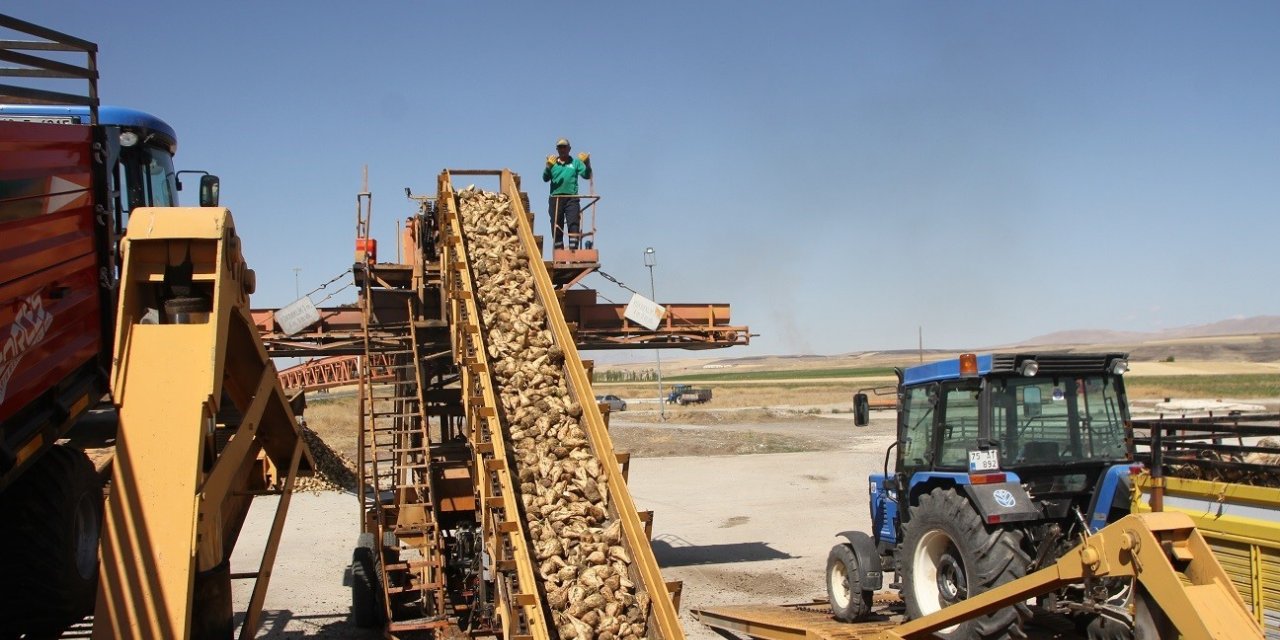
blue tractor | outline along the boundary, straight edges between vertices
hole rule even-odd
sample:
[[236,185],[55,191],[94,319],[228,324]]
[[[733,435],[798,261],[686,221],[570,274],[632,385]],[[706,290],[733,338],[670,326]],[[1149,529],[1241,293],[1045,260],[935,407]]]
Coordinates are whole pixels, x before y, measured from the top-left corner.
[[[872,532],[846,531],[828,557],[827,587],[835,618],[852,623],[870,615],[872,593],[883,587],[883,574],[892,571],[908,617],[918,618],[1051,564],[1084,537],[1126,514],[1133,467],[1128,411],[1122,375],[1128,368],[1127,353],[1098,354],[973,354],[899,370],[897,438],[886,452],[884,472],[869,476]],[[1130,585],[1100,581],[1062,590],[1035,604],[1073,617],[1095,637],[1124,637],[1131,627],[1126,606]],[[1032,614],[1025,602],[949,628],[938,635],[953,640],[1022,638],[1022,625]],[[868,418],[867,395],[855,395],[855,424],[866,426]]]

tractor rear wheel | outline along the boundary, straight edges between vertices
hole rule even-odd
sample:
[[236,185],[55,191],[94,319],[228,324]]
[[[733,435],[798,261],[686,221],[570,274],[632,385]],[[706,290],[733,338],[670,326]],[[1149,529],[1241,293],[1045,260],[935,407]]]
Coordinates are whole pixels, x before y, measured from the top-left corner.
[[380,551],[376,542],[376,536],[372,533],[362,533],[358,538],[350,571],[352,595],[352,616],[355,626],[363,628],[373,628],[382,624],[385,617],[381,599],[382,595],[378,555]]
[[[985,525],[969,501],[952,489],[936,488],[920,497],[917,505],[910,508],[911,519],[904,524],[904,536],[900,559],[902,571],[902,594],[909,618],[914,619],[936,612],[949,605],[1024,576],[1031,559],[1021,548],[1023,531]],[[1032,616],[1026,603],[1019,603],[990,614],[969,620],[940,631],[938,635],[949,640],[998,640],[1026,637],[1021,625]]]
[[30,635],[53,635],[93,611],[98,575],[98,549],[103,513],[103,485],[92,463],[82,451],[59,445],[51,448],[0,495],[0,562],[0,635],[25,632]]
[[845,622],[857,622],[865,619],[871,611],[872,592],[863,589],[859,580],[859,569],[856,556],[851,546],[847,544],[837,544],[830,550],[827,565],[827,589],[831,608],[836,619]]

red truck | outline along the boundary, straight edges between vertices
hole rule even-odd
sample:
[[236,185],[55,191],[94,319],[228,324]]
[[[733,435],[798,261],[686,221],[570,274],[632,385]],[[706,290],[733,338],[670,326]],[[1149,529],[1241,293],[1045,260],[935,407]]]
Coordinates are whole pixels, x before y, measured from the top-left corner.
[[[157,117],[136,110],[98,105],[95,44],[0,14],[0,54],[23,69],[5,76],[88,80],[88,96],[39,88],[1,85],[0,103],[0,550],[0,638],[20,634],[49,634],[92,610],[97,571],[97,547],[102,515],[103,477],[83,451],[65,443],[73,427],[108,394],[119,260],[117,245],[130,209],[143,206],[176,206],[178,184],[172,161],[177,142],[174,130]],[[88,61],[83,67],[28,52],[82,52]],[[206,174],[201,180],[202,206],[217,198],[217,178]],[[13,40],[14,32],[37,40]]]

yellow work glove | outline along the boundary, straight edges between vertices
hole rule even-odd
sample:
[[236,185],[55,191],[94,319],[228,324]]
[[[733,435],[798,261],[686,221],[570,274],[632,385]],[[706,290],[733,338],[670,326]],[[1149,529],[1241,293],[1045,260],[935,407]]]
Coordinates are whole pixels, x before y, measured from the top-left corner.
[[585,164],[590,164],[590,157],[589,153],[582,152],[578,154],[577,158]]
[[557,157],[556,155],[548,155],[546,159],[546,165],[549,167],[555,164]]

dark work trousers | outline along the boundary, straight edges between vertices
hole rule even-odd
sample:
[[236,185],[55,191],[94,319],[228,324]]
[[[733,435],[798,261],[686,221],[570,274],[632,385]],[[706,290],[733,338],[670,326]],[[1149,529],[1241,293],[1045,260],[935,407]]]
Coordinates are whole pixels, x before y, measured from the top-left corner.
[[575,197],[568,197],[550,196],[549,201],[549,209],[553,231],[554,247],[559,248],[564,246],[564,233],[566,229],[570,235],[569,240],[569,249],[576,249],[580,230],[581,213],[579,199]]

